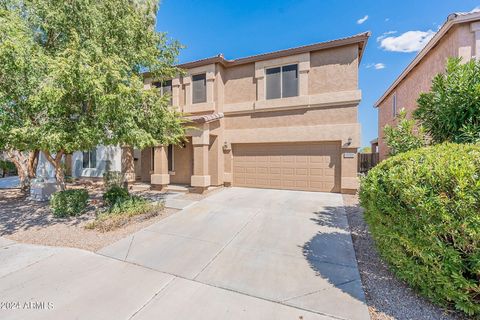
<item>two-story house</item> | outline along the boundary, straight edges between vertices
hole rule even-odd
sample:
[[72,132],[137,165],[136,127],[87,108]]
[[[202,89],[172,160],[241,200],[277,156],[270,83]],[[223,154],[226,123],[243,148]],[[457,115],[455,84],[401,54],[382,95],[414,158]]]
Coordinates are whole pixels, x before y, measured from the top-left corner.
[[183,76],[161,83],[145,75],[145,87],[156,86],[163,93],[171,94],[172,105],[187,115],[193,128],[187,131],[187,141],[181,145],[160,146],[139,151],[123,150],[124,154],[130,154],[130,161],[124,159],[124,170],[131,180],[140,179],[151,184],[153,188],[161,189],[170,184],[185,184],[201,192],[210,186],[234,186],[336,192],[353,192],[357,186],[357,149],[360,145],[360,125],[357,118],[358,105],[361,98],[361,92],[358,87],[358,67],[370,33],[364,33],[351,37],[228,61],[221,55],[180,65],[186,72]]
[[461,58],[465,63],[473,58],[480,59],[480,11],[470,13],[456,13],[449,15],[446,21],[434,36],[383,94],[374,105],[378,110],[378,130],[379,134],[378,145],[380,160],[385,159],[388,155],[388,148],[384,140],[383,129],[387,124],[394,126],[396,124],[398,112],[402,109],[406,110],[409,118],[417,107],[417,100],[421,92],[429,92],[433,77],[439,73],[444,72],[446,64],[448,58],[453,57]]
[[193,190],[202,191],[211,186],[234,186],[336,192],[355,192],[357,188],[357,149],[360,145],[360,126],[357,115],[361,94],[358,84],[359,65],[370,33],[363,33],[351,37],[233,60],[226,60],[222,55],[179,65],[185,71],[184,75],[161,83],[145,74],[145,87],[155,86],[164,94],[170,94],[172,106],[183,112],[191,121],[186,143],[138,150],[113,146],[99,146],[92,151],[76,152],[66,158],[67,171],[75,178],[101,178],[106,170],[122,170],[130,181],[140,181],[151,184],[152,188],[162,189],[171,184],[189,185]]

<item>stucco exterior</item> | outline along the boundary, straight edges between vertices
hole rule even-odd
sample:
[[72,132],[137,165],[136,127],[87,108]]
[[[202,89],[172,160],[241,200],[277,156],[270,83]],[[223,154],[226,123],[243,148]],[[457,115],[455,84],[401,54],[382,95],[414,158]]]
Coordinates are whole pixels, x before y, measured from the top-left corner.
[[[123,171],[130,182],[139,181],[151,184],[152,188],[162,189],[171,184],[184,184],[201,193],[210,186],[237,185],[251,186],[288,188],[300,190],[339,192],[354,192],[357,187],[357,149],[360,145],[360,126],[357,116],[361,95],[358,85],[358,67],[370,33],[365,33],[346,38],[234,60],[225,60],[222,55],[180,65],[185,72],[179,77],[172,79],[172,107],[184,113],[185,117],[190,120],[186,141],[180,145],[173,146],[173,154],[169,154],[167,145],[138,150],[126,147],[97,147],[97,168],[82,168],[83,155],[79,151],[72,155],[72,176],[77,177],[101,177],[107,168],[118,171]],[[296,65],[297,95],[286,98],[266,99],[266,69],[286,65]],[[195,103],[192,94],[195,75],[205,75],[205,102]],[[145,73],[145,88],[150,90],[156,80]]]
[[463,61],[468,61],[473,58],[480,56],[478,45],[480,44],[480,32],[480,16],[477,12],[472,14],[451,15],[447,21],[437,33],[437,34],[417,56],[377,102],[375,105],[378,109],[378,130],[379,134],[378,143],[380,161],[384,159],[388,156],[388,148],[385,143],[383,129],[387,124],[392,125],[396,125],[396,118],[393,110],[393,96],[396,95],[396,109],[398,113],[403,107],[407,112],[407,116],[411,118],[413,111],[418,107],[416,102],[421,92],[426,92],[430,91],[432,79],[439,73],[444,72],[446,60],[450,57],[461,57]]
[[[174,147],[174,172],[168,172],[164,163],[167,159],[165,146],[156,147],[154,172],[151,177],[151,183],[156,188],[162,188],[171,183],[187,184],[201,191],[210,186],[234,185],[234,150],[236,145],[262,145],[269,149],[272,145],[298,143],[307,144],[332,143],[338,147],[335,187],[331,191],[351,191],[356,189],[357,149],[360,145],[360,126],[357,119],[358,105],[361,99],[361,92],[358,87],[358,66],[369,35],[366,33],[348,38],[234,60],[226,60],[220,56],[180,65],[185,71],[184,75],[173,80],[172,96],[173,106],[191,118],[194,128],[187,131],[188,141],[183,148]],[[298,65],[298,95],[289,98],[267,99],[265,70],[270,67],[290,65]],[[206,102],[192,103],[192,75],[205,74],[206,84]],[[155,80],[146,75],[145,87],[150,88]]]

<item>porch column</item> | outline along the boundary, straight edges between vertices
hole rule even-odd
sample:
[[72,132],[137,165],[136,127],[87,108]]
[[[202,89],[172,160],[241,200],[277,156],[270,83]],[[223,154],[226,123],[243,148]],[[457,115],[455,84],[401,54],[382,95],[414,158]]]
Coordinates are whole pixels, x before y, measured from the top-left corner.
[[126,183],[130,183],[135,182],[136,175],[135,174],[134,155],[134,151],[133,147],[122,147],[121,162],[122,173],[124,174]]
[[191,186],[194,187],[194,192],[203,193],[211,184],[210,180],[210,176],[208,173],[209,164],[208,160],[209,146],[209,128],[208,124],[202,124],[198,129],[194,131],[192,135],[193,155],[193,174],[191,178]]
[[168,163],[167,146],[158,146],[154,148],[154,170],[151,176],[151,185],[152,189],[163,190],[170,182],[170,177],[168,171]]

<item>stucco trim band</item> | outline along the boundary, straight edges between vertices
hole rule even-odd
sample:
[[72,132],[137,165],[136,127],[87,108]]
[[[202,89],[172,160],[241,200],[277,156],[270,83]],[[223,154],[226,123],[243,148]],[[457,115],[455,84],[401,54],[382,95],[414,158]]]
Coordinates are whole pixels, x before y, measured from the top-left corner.
[[345,91],[331,92],[306,96],[300,96],[288,98],[267,100],[230,104],[224,105],[224,113],[227,114],[246,113],[254,111],[263,111],[286,110],[300,108],[310,107],[331,106],[342,105],[359,104],[361,100],[362,96],[361,90],[353,90],[351,91]]
[[228,143],[265,143],[288,142],[307,142],[330,141],[341,141],[343,146],[348,145],[349,148],[356,148],[360,147],[360,134],[361,126],[357,123],[352,124],[342,124],[328,125],[306,126],[285,127],[265,128],[239,129],[225,130],[225,138]]

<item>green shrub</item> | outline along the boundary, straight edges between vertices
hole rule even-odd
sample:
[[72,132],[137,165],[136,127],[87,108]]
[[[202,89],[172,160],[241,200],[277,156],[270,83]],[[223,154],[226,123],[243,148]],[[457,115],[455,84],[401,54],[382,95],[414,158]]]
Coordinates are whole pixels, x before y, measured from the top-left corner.
[[453,142],[460,143],[480,143],[480,61],[476,59],[472,59],[469,61],[463,61],[459,58],[450,58],[446,65],[445,71],[440,73],[433,78],[431,88],[429,92],[421,93],[417,101],[418,108],[414,112],[414,117],[424,128],[426,132],[431,138],[433,143]]
[[89,196],[87,190],[83,189],[76,189],[72,190],[67,190],[54,193],[51,198],[50,203],[51,209],[55,217],[65,217],[78,215],[84,212],[87,206]]
[[11,174],[13,175],[17,174],[17,170],[15,165],[13,162],[6,160],[4,160],[0,159],[0,164],[1,176],[3,177],[7,175],[7,174]]
[[393,127],[387,124],[384,128],[384,138],[389,150],[389,155],[393,156],[394,155],[423,147],[427,145],[427,140],[424,133],[423,127],[415,127],[415,120],[407,118],[407,113],[403,108],[397,116],[397,124]]
[[381,254],[397,275],[435,303],[461,310],[470,315],[480,316],[480,146],[448,143],[410,151],[387,159],[371,170],[361,183],[360,198],[370,230]]
[[117,186],[113,186],[110,188],[104,193],[103,198],[104,201],[107,206],[111,206],[117,203],[117,202],[121,202],[129,198],[129,194],[128,190],[122,187]]
[[152,202],[137,196],[129,196],[127,199],[117,202],[107,210],[99,214],[95,220],[86,225],[86,229],[96,229],[103,232],[110,231],[125,225],[134,219],[139,218],[143,220],[158,215],[165,208],[163,203]]
[[105,189],[108,190],[114,186],[119,187],[123,187],[125,181],[123,173],[118,171],[108,171],[103,174],[103,180]]

